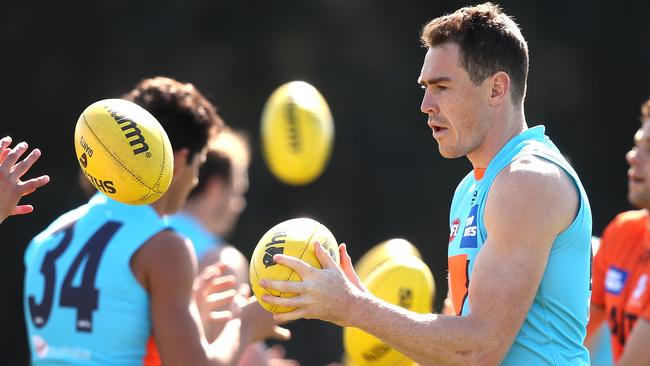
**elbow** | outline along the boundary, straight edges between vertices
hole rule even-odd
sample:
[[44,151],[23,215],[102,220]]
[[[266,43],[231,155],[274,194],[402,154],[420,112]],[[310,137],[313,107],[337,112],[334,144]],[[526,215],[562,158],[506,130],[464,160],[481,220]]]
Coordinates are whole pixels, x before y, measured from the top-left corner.
[[458,364],[463,365],[497,366],[502,362],[505,355],[510,347],[506,345],[502,338],[497,335],[492,335],[475,340],[472,345],[465,350],[456,353],[459,357]]

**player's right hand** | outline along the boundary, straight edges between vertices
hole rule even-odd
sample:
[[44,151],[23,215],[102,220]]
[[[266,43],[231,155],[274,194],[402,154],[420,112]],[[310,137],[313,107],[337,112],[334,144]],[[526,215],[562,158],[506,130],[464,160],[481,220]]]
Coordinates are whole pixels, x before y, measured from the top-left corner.
[[19,162],[20,157],[28,150],[28,144],[25,142],[18,143],[12,150],[9,147],[12,141],[10,137],[6,136],[0,140],[0,223],[4,221],[8,216],[13,215],[27,214],[33,211],[33,206],[29,205],[18,205],[19,200],[24,196],[31,193],[49,182],[49,176],[45,175],[25,181],[19,180],[31,167],[38,159],[41,155],[40,150],[35,149],[25,158]]
[[272,338],[280,340],[290,340],[291,334],[288,329],[280,327],[274,319],[272,314],[262,307],[255,297],[256,296],[252,296],[246,300],[246,305],[242,308],[241,319],[241,325],[243,330],[251,342],[261,341],[268,338]]
[[240,308],[242,305],[238,304],[235,300],[239,293],[236,287],[236,278],[232,275],[223,275],[227,265],[218,263],[207,267],[199,274],[195,280],[193,285],[194,297],[205,331],[209,343],[218,337],[226,323],[241,312]]

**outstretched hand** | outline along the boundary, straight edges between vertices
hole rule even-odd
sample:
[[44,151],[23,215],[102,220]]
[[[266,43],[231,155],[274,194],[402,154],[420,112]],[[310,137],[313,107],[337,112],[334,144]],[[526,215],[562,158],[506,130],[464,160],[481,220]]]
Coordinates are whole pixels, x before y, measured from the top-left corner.
[[236,284],[235,277],[231,275],[222,275],[227,268],[226,264],[218,263],[207,267],[198,275],[194,281],[193,289],[194,297],[208,341],[211,342],[218,337],[226,323],[241,311],[235,300],[238,293],[236,289]]
[[282,322],[303,318],[314,318],[328,321],[343,326],[349,325],[349,319],[353,318],[352,305],[355,300],[367,292],[353,269],[350,257],[347,252],[345,243],[339,246],[339,252],[341,260],[340,268],[319,243],[315,243],[314,248],[316,256],[321,263],[322,269],[315,268],[297,258],[280,254],[276,254],[273,258],[276,263],[286,266],[296,271],[303,280],[298,282],[262,279],[259,283],[261,287],[297,294],[293,297],[279,297],[267,294],[262,299],[270,304],[286,307],[295,307],[294,311],[273,315],[276,320]]
[[8,148],[13,140],[8,136],[0,139],[0,223],[4,221],[8,216],[26,214],[33,211],[33,206],[29,205],[18,205],[19,200],[24,196],[29,194],[49,182],[49,176],[45,175],[25,181],[21,181],[20,179],[40,157],[41,153],[39,149],[35,149],[25,158],[19,162],[20,157],[28,150],[28,144],[25,142],[18,143],[13,149]]

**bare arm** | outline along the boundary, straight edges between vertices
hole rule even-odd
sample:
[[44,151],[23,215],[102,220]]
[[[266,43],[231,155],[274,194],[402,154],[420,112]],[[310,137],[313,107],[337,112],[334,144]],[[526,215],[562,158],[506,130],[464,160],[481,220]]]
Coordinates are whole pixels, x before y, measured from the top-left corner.
[[[283,306],[299,306],[291,313],[275,315],[277,320],[287,320],[301,317],[322,319],[343,325],[358,327],[379,337],[420,364],[452,365],[495,364],[501,361],[510,347],[527,314],[539,285],[553,241],[574,219],[578,206],[578,196],[572,181],[555,165],[537,160],[533,162],[526,160],[506,168],[496,179],[489,194],[485,214],[485,223],[490,235],[476,259],[469,290],[472,313],[463,317],[413,313],[385,302],[355,287],[318,245],[317,254],[325,270],[314,269],[294,258],[276,254],[277,262],[296,269],[304,280],[298,283],[263,281],[266,286],[300,294],[293,298],[279,298],[265,295],[264,300]],[[342,267],[349,266],[347,255],[342,252]]]
[[134,272],[151,296],[151,313],[153,324],[153,331],[163,364],[168,366],[183,365],[234,365],[248,344],[268,336],[276,335],[277,331],[273,327],[272,319],[265,324],[258,322],[257,327],[242,326],[242,320],[250,314],[259,315],[255,310],[246,309],[242,311],[242,319],[236,318],[228,322],[218,338],[212,343],[207,342],[203,333],[196,306],[192,300],[192,286],[196,271],[196,261],[185,240],[169,230],[155,235],[133,256],[132,265]]
[[625,344],[622,356],[616,366],[646,366],[650,365],[650,321],[644,318],[639,318],[636,322],[632,331]]
[[31,167],[38,159],[41,154],[40,150],[35,149],[25,158],[19,162],[20,157],[27,151],[28,147],[27,143],[23,142],[16,145],[13,149],[9,149],[11,142],[11,137],[5,137],[0,140],[0,224],[9,216],[14,215],[26,214],[33,211],[32,205],[18,205],[19,200],[24,196],[29,194],[49,182],[49,176],[45,175],[25,181],[19,180]]

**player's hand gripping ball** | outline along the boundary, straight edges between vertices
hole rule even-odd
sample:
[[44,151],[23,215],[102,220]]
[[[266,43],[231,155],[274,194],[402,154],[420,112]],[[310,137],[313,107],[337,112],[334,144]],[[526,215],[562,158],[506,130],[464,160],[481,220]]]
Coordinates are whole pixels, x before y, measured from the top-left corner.
[[251,286],[256,297],[262,306],[272,313],[282,313],[294,310],[294,308],[290,308],[272,305],[261,300],[262,294],[270,294],[282,297],[293,297],[295,294],[262,288],[259,284],[260,279],[291,281],[301,281],[300,276],[293,270],[285,266],[276,263],[273,259],[274,254],[282,254],[298,258],[316,268],[322,268],[314,252],[314,243],[318,242],[329,254],[339,266],[340,264],[338,245],[334,236],[325,226],[314,220],[307,218],[298,218],[285,221],[276,225],[265,233],[258,243],[253,253],[250,263],[250,278]]
[[303,81],[293,81],[281,86],[272,93],[264,108],[261,123],[261,137],[263,148],[264,158],[271,172],[282,182],[293,185],[304,185],[312,182],[321,175],[330,157],[334,132],[333,120],[327,102],[315,87]]
[[166,192],[171,182],[173,174],[173,152],[168,136],[156,118],[143,108],[132,102],[120,99],[105,99],[92,104],[83,111],[76,124],[74,140],[77,159],[83,172],[96,189],[117,201],[133,205],[148,204],[154,202]]

